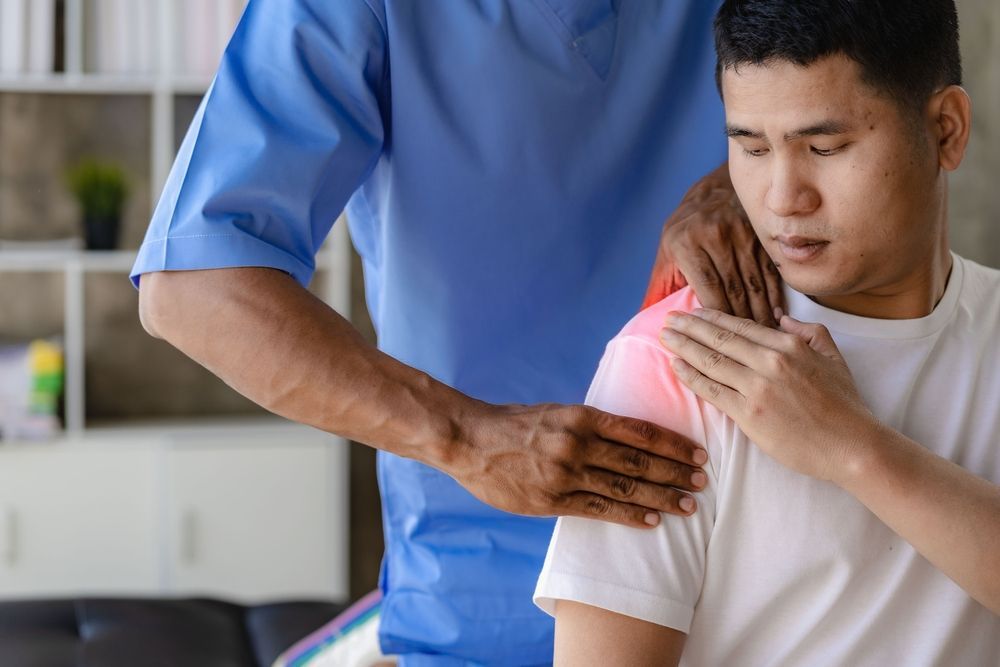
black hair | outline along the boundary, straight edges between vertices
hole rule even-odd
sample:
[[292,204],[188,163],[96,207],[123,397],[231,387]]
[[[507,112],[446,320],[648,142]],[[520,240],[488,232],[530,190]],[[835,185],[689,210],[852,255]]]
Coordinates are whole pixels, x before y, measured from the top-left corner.
[[897,102],[903,113],[921,113],[931,94],[948,85],[961,85],[962,75],[957,12],[954,0],[725,0],[715,19],[715,41],[718,60],[716,75],[720,90],[723,71],[743,65],[763,65],[775,61],[786,61],[805,67],[829,55],[842,54],[859,64],[863,82]]

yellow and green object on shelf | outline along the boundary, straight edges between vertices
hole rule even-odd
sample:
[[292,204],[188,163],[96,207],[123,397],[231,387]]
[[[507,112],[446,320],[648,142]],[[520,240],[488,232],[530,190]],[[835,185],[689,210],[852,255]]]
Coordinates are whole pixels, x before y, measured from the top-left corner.
[[61,432],[60,401],[64,386],[64,354],[58,340],[44,340],[40,339],[27,343],[0,345],[0,441],[25,441],[50,439]]
[[59,398],[62,392],[64,384],[64,365],[63,352],[60,346],[45,340],[36,340],[29,345],[28,354],[28,364],[31,377],[29,402],[28,406],[29,412],[34,415],[58,417]]

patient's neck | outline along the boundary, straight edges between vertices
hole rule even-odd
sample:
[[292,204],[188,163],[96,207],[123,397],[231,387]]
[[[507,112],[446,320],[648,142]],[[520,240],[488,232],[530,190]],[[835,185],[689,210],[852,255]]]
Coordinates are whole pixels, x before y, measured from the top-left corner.
[[944,295],[953,263],[946,239],[928,261],[914,262],[914,270],[894,282],[853,294],[813,297],[809,297],[824,307],[858,316],[879,319],[918,319],[930,314]]

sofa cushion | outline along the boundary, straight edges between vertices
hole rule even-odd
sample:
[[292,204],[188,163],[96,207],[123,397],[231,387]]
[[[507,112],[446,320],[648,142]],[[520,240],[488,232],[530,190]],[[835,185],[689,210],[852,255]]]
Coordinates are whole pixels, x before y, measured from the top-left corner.
[[322,602],[294,602],[248,607],[211,599],[79,599],[43,601],[16,601],[0,603],[0,665],[16,665],[20,667],[120,667],[142,665],[153,667],[257,667],[270,664],[282,650],[334,617],[341,610],[341,606]]

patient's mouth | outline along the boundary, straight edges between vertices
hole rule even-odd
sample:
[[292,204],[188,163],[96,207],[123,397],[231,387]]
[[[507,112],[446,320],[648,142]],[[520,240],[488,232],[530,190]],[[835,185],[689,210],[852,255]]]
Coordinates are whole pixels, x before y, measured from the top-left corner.
[[775,239],[783,256],[787,259],[796,262],[807,262],[812,260],[819,256],[826,248],[829,244],[829,241],[798,236],[777,236]]

